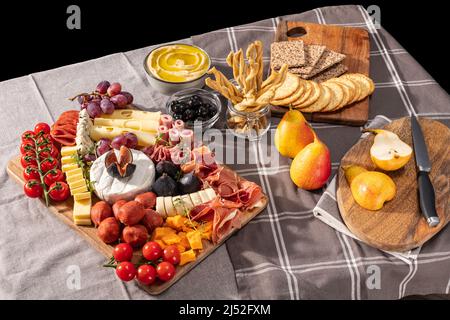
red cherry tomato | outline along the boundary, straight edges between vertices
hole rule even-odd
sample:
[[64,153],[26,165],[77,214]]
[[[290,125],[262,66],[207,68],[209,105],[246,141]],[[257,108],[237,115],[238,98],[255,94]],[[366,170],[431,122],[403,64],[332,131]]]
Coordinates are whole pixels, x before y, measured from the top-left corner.
[[163,252],[161,247],[158,243],[154,241],[151,241],[146,243],[142,249],[142,251],[144,258],[150,261],[154,261],[158,259],[162,256]]
[[35,155],[30,152],[25,153],[27,154],[22,155],[21,160],[21,164],[23,168],[25,168],[29,165],[36,165],[37,167],[37,162],[35,156]]
[[175,267],[171,263],[164,261],[157,265],[156,271],[159,279],[165,282],[169,281],[170,280],[174,277],[176,270],[175,272]]
[[57,168],[59,164],[57,159],[52,157],[48,157],[48,158],[42,160],[41,163],[41,170],[45,173],[49,171],[50,170]]
[[146,265],[141,265],[138,269],[137,274],[137,278],[139,282],[145,285],[150,285],[154,283],[157,277],[157,274],[155,269],[153,266],[144,264]]
[[54,182],[63,181],[64,181],[64,173],[59,169],[53,169],[49,171],[48,171],[45,176],[44,179],[45,184],[48,186],[52,185]]
[[28,197],[32,198],[36,198],[41,197],[43,193],[43,189],[41,184],[40,181],[36,180],[30,180],[26,182],[24,186],[24,192]]
[[28,130],[24,132],[23,132],[21,137],[21,141],[24,142],[30,142],[34,144],[34,140],[32,139],[35,137],[35,133],[32,131]]
[[119,263],[116,268],[116,275],[123,281],[130,281],[134,279],[136,275],[136,269],[134,265],[130,262],[126,261]]
[[133,253],[133,249],[131,245],[127,243],[119,243],[121,244],[116,245],[113,252],[114,259],[119,262],[128,261],[132,260]]
[[35,154],[35,143],[32,141],[24,141],[26,142],[22,142],[20,147],[20,151],[22,155],[28,152]]
[[57,147],[50,143],[41,148],[38,149],[41,150],[39,154],[40,159],[44,159],[48,157],[52,157],[57,159],[59,156],[59,151]]
[[40,175],[38,169],[39,168],[35,165],[29,165],[24,169],[23,174],[23,176],[26,181],[33,180],[31,179],[38,180],[40,179]]
[[45,134],[49,134],[51,129],[49,125],[46,123],[37,123],[34,129],[34,133],[37,134],[38,134],[43,131]]
[[175,245],[170,245],[165,248],[163,252],[163,260],[170,263],[174,265],[178,265],[180,261],[180,253],[178,247]]
[[54,182],[49,188],[49,195],[52,200],[57,201],[64,201],[69,198],[70,194],[70,190],[68,185],[64,182]]

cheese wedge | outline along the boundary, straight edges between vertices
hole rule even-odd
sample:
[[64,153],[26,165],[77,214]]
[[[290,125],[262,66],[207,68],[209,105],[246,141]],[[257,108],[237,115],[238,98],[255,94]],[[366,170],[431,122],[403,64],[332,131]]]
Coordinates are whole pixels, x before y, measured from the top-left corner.
[[79,200],[74,200],[73,215],[74,220],[77,219],[90,219],[91,202],[91,198],[89,197],[90,198]]
[[62,171],[67,173],[68,172],[76,169],[79,168],[77,163],[70,163],[68,164],[63,164],[61,168]]
[[81,187],[79,187],[74,189],[70,188],[71,194],[72,195],[74,196],[75,195],[79,193],[87,192],[88,191],[87,186],[86,184]]
[[200,196],[198,192],[193,193],[189,194],[190,199],[191,197],[192,203],[195,206],[202,204],[202,198],[201,200]]
[[74,199],[75,200],[77,201],[78,200],[91,199],[91,193],[86,191],[84,192],[80,192],[73,195]]
[[185,215],[185,208],[183,204],[183,202],[181,196],[175,196],[177,197],[173,197],[172,200],[173,206],[176,212],[176,214],[181,215]]
[[89,219],[74,219],[74,223],[77,225],[81,225],[88,226],[92,224],[90,217]]
[[61,162],[63,165],[66,164],[76,164],[76,161],[74,157],[72,156],[65,156],[61,158]]
[[68,184],[71,190],[74,189],[81,187],[86,186],[86,182],[82,177],[82,179],[74,181],[75,182],[69,183]]
[[137,137],[138,141],[138,145],[144,147],[150,146],[155,144],[156,138],[156,133],[152,133],[140,131],[132,129],[124,128],[109,126],[93,126],[90,132],[90,136],[93,141],[98,141],[102,138],[107,138],[111,140],[118,136],[129,132],[134,133]]
[[168,217],[165,209],[164,201],[164,197],[157,197],[156,202],[156,206],[155,208],[157,213],[163,217],[164,218]]
[[94,125],[99,126],[110,126],[131,129],[153,133],[156,133],[159,125],[159,121],[155,120],[142,120],[130,119],[132,120],[126,119],[114,119],[98,118],[94,118]]
[[125,119],[146,120],[150,120],[159,121],[161,114],[161,112],[151,112],[138,110],[124,109],[117,109],[119,110],[115,110],[111,115],[106,114],[102,115],[102,118],[111,119]]
[[77,151],[77,147],[75,146],[65,146],[61,148],[61,155],[62,157],[74,155]]
[[173,197],[167,196],[169,197],[164,197],[164,203],[165,209],[167,216],[174,216],[177,214],[176,210],[173,205],[172,198]]

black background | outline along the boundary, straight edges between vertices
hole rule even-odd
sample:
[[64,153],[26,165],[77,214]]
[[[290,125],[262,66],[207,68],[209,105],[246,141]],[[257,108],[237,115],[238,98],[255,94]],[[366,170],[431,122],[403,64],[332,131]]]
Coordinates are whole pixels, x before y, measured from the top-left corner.
[[[190,36],[225,27],[247,23],[276,16],[301,12],[322,6],[345,4],[360,4],[366,7],[372,4],[380,5],[381,11],[381,23],[425,68],[448,92],[450,87],[448,72],[447,54],[445,48],[448,36],[448,17],[442,1],[424,1],[417,3],[410,1],[328,1],[297,0],[293,1],[273,0],[269,1],[193,0],[177,1],[173,0],[119,1],[78,1],[74,0],[42,1],[25,2],[15,0],[2,7],[0,21],[1,45],[0,80],[3,80],[90,59],[117,52],[135,49],[153,44],[186,38]],[[66,26],[66,9],[71,4],[78,4],[81,9],[81,30],[68,30]]]

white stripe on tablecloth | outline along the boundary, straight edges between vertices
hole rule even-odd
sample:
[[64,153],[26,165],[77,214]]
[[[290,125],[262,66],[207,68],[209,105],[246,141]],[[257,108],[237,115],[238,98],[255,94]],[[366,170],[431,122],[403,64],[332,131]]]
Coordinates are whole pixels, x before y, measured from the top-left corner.
[[[235,171],[240,174],[238,175],[245,176],[249,176],[257,174],[262,175],[273,175],[279,173],[286,172],[290,171],[290,165],[282,165],[282,166],[266,168],[267,167],[259,168],[253,168],[237,170]],[[337,162],[333,163],[331,163],[331,168],[336,168],[341,164]]]
[[250,223],[255,222],[253,223],[260,222],[269,222],[285,220],[290,219],[304,219],[314,217],[313,212],[313,210],[303,210],[305,211],[291,212],[277,212],[276,216],[275,218],[267,215],[267,214],[263,215],[259,215],[250,221]]
[[323,21],[323,24],[326,24],[326,20],[320,7],[318,8],[317,8],[319,15],[320,16],[322,21]]
[[395,86],[399,92],[401,98],[404,103],[409,115],[416,115],[416,112],[413,106],[406,90],[402,84],[401,79],[394,65],[390,56],[386,51],[386,47],[378,33],[378,31],[375,27],[367,12],[363,7],[359,5],[358,7],[360,11],[363,18],[368,26],[369,30],[372,30],[373,38],[375,43],[382,54],[382,57],[386,64],[387,68],[395,82],[399,84]]
[[234,47],[234,43],[232,37],[230,28],[226,28],[228,38],[231,50],[232,51],[237,51]]
[[450,279],[449,279],[445,292],[447,294],[449,294],[450,292]]
[[414,274],[416,269],[414,261],[409,260],[407,263],[409,267],[409,271],[407,275],[405,277],[400,283],[399,288],[399,299],[403,298],[404,296],[405,289],[405,285],[409,282]]
[[354,256],[353,251],[349,242],[349,238],[347,235],[343,234],[342,233],[342,237],[347,247],[349,255],[351,260],[350,260],[354,268],[355,273],[356,277],[356,298],[357,300],[361,300],[361,278],[357,264]]
[[352,263],[351,263],[347,253],[346,247],[344,243],[342,238],[342,234],[336,230],[334,230],[336,234],[342,249],[344,255],[345,261],[349,271],[351,282],[351,299],[354,300],[356,299],[356,289],[355,291],[356,284],[355,279],[355,275],[353,271]]
[[313,10],[316,15],[317,19],[319,24],[326,24],[324,20],[320,19],[322,18],[320,13],[318,9],[317,8]]
[[394,87],[398,85],[404,85],[410,87],[416,86],[433,85],[437,85],[438,83],[434,80],[429,79],[427,80],[423,80],[407,81],[403,81],[399,82],[393,81],[388,82],[374,83],[377,89],[378,88],[387,88]]
[[[290,292],[292,292],[292,286],[293,284],[294,295],[294,299],[300,299],[298,282],[297,279],[293,273],[290,264],[289,256],[287,251],[279,221],[274,220],[271,224],[272,226],[276,227],[276,231],[278,232],[277,237],[280,241],[279,245],[282,251],[283,264],[288,272],[288,276],[292,276],[292,279],[288,278],[288,283]],[[275,205],[271,188],[267,176],[263,175],[264,176],[259,175],[264,188],[269,198],[269,203],[267,207],[267,211],[270,217],[274,217],[277,211]],[[260,161],[262,153],[259,143],[255,142],[253,144],[257,164],[258,168],[263,165]],[[291,280],[294,280],[292,285]]]

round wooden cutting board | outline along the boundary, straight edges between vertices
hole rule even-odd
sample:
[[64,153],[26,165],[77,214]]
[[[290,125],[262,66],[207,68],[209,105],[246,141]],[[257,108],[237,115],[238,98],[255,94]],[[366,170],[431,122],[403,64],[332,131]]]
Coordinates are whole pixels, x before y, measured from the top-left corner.
[[[436,193],[436,209],[441,221],[437,227],[430,228],[421,214],[418,199],[417,176],[414,154],[405,167],[393,172],[386,172],[395,182],[397,189],[397,193],[393,200],[389,201],[379,211],[372,211],[364,209],[355,202],[344,174],[342,167],[350,164],[362,166],[369,170],[378,170],[371,161],[369,152],[374,140],[374,135],[370,134],[352,147],[343,158],[339,170],[337,196],[337,200],[341,215],[348,228],[361,240],[372,246],[383,250],[396,251],[405,251],[420,246],[440,231],[450,220],[450,129],[441,123],[421,117],[420,123],[425,139],[432,166],[430,177]],[[410,118],[397,119],[383,128],[392,131],[398,135],[403,141],[412,146]]]

